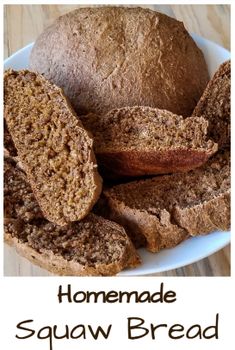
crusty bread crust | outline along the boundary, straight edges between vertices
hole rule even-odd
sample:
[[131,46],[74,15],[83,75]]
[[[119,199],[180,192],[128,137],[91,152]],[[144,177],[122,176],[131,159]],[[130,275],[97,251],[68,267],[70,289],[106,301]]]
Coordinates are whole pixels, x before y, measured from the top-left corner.
[[201,116],[209,121],[208,135],[213,141],[219,144],[219,148],[222,149],[230,146],[230,137],[231,129],[230,131],[231,117],[230,105],[231,95],[231,61],[229,60],[220,65],[218,69],[212,78],[209,82],[204,92],[194,110],[192,116],[194,117]]
[[177,207],[174,210],[173,216],[177,223],[179,225],[185,229],[191,236],[202,235],[218,230],[227,231],[230,227],[230,190],[229,190],[204,203],[200,204],[190,208],[184,208],[184,209]]
[[145,106],[135,106],[133,107],[126,107],[112,110],[102,117],[93,113],[80,117],[85,128],[93,134],[94,140],[94,150],[102,175],[107,178],[130,177],[149,175],[167,174],[177,172],[185,172],[201,166],[218,150],[218,145],[207,138],[208,121],[201,117],[191,118],[184,118],[169,111]]
[[[104,191],[104,195],[108,209],[108,217],[124,226],[127,232],[131,232],[130,236],[135,244],[135,234],[138,240],[140,235],[146,237],[147,249],[154,252],[166,247],[173,247],[189,236],[202,235],[218,230],[228,231],[230,227],[230,178],[229,157],[229,150],[224,153],[218,154],[211,159],[208,164],[189,173],[160,176],[155,178],[118,185]],[[158,199],[160,204],[154,204]],[[170,189],[174,190],[169,195]],[[157,191],[154,196],[155,187]],[[188,199],[190,204],[186,204]],[[178,201],[178,196],[181,197]]]
[[184,27],[183,23],[158,12],[138,7],[132,8],[107,6],[109,7],[79,8],[59,18],[38,37],[31,52],[30,63],[30,69],[40,72],[48,79],[64,89],[65,93],[69,98],[78,114],[85,114],[91,111],[102,115],[112,109],[127,106],[143,105],[165,109],[184,116],[190,116],[196,104],[203,92],[209,79],[206,63],[202,53]]
[[122,202],[117,201],[110,196],[108,191],[105,191],[105,195],[107,199],[107,203],[109,207],[109,218],[123,225],[132,239],[135,246],[138,246],[142,236],[146,238],[146,248],[151,252],[157,252],[165,248],[171,248],[177,245],[189,236],[186,230],[177,225],[172,223],[172,219],[170,213],[166,210],[162,210],[160,217],[151,214],[144,210],[134,209],[129,207]]
[[107,191],[106,194],[110,212],[109,218],[123,225],[128,233],[131,232],[130,236],[135,244],[135,235],[137,238],[137,243],[141,234],[146,238],[147,248],[150,252],[157,252],[162,249],[166,248],[170,248],[175,246],[190,236],[203,235],[207,234],[216,230],[229,230],[230,226],[230,191],[227,192],[203,204],[190,208],[186,208],[182,209],[177,207],[170,213],[166,210],[162,210],[160,218],[151,214],[144,210],[134,209],[127,206],[123,203],[117,201],[110,198]]
[[151,175],[181,172],[185,172],[201,166],[206,163],[208,159],[217,151],[217,146],[215,143],[213,148],[208,152],[201,150],[195,150],[177,149],[165,151],[132,151],[134,150],[128,151],[97,153],[96,155],[98,163],[100,166],[100,171],[102,176],[107,178],[130,177],[135,177],[147,175]]

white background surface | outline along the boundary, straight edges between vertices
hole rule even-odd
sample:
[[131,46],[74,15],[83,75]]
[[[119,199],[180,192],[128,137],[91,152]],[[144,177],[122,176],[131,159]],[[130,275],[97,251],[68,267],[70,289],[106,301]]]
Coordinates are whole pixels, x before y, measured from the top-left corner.
[[[178,300],[172,304],[125,304],[101,304],[103,303],[93,304],[58,303],[57,295],[59,284],[63,284],[64,288],[71,282],[74,292],[81,290],[100,291],[120,290],[125,291],[137,290],[141,291],[148,290],[152,292],[158,291],[162,278],[104,278],[33,278],[5,278],[3,290],[1,312],[4,316],[4,322],[1,327],[3,331],[1,341],[2,349],[21,350],[49,350],[48,340],[39,340],[34,337],[24,340],[18,340],[14,336],[24,334],[15,328],[18,323],[28,319],[34,319],[34,329],[38,330],[45,326],[58,325],[58,331],[61,335],[66,323],[71,328],[78,324],[96,326],[100,325],[106,328],[109,324],[113,324],[110,336],[107,340],[101,340],[94,341],[89,335],[87,339],[67,340],[55,340],[53,350],[89,350],[93,349],[100,350],[144,350],[154,350],[158,349],[173,350],[233,350],[234,321],[231,317],[231,305],[233,297],[232,282],[230,278],[164,278],[165,290],[175,290]],[[166,328],[159,329],[155,341],[147,336],[138,340],[127,340],[127,317],[140,317],[146,320],[146,326],[150,323],[157,324],[166,323],[170,326],[178,322],[188,328],[192,325],[198,323],[205,327],[214,324],[216,313],[219,313],[219,339],[204,340],[196,339],[188,340],[184,338],[177,340],[168,339]]]

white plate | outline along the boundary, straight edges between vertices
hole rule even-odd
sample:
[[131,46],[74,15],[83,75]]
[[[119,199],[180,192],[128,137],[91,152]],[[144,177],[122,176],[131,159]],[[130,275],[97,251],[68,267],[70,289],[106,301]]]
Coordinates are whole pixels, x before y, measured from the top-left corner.
[[[212,254],[226,246],[230,241],[230,232],[214,232],[204,236],[191,238],[175,247],[176,248],[162,250],[161,252],[155,254],[147,252],[145,249],[140,249],[140,254],[143,262],[141,266],[135,269],[129,269],[124,271],[119,274],[121,276],[133,276],[149,274],[161,272],[181,267],[193,263]],[[192,35],[197,44],[203,52],[207,63],[210,75],[213,74],[221,63],[230,58],[230,52],[216,44],[196,35]],[[33,44],[30,44],[17,52],[4,61],[4,68],[23,69],[28,67],[29,57]]]

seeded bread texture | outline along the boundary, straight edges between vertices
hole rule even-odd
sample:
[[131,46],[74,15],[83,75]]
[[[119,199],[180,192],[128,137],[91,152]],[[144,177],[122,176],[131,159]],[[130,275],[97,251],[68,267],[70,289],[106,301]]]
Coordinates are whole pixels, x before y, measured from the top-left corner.
[[114,108],[141,105],[166,109],[174,113],[185,116],[190,116],[196,104],[203,92],[209,79],[207,67],[202,53],[184,27],[183,23],[165,15],[148,9],[105,6],[107,7],[80,8],[59,18],[39,36],[34,45],[30,59],[30,68],[41,73],[47,78],[64,89],[72,104],[79,115],[91,112],[103,115]]
[[36,200],[23,172],[16,168],[16,163],[7,157],[4,162],[4,217],[5,241],[16,248],[19,253],[34,263],[56,274],[65,275],[112,275],[117,273],[126,267],[136,267],[140,262],[139,257],[125,231],[121,226],[115,223],[104,219],[94,214],[89,214],[86,218],[79,222],[73,223],[63,227],[51,223],[44,219]]
[[207,138],[207,129],[208,123],[203,117],[189,118],[185,119],[168,111],[154,108],[137,106],[111,110],[103,117],[94,114],[90,114],[81,117],[84,127],[92,133],[94,138],[94,150],[103,176],[109,177],[136,176],[162,174],[175,172],[188,171],[204,164],[217,150],[217,145]]
[[100,195],[102,182],[97,170],[96,160],[92,149],[93,141],[85,130],[66,100],[61,89],[50,83],[41,75],[25,70],[17,72],[9,69],[4,76],[4,113],[8,128],[31,186],[45,217],[49,220],[60,225],[64,225],[69,222],[80,220],[88,214]]
[[231,91],[231,61],[225,61],[218,69],[213,77],[208,84],[192,115],[193,116],[201,116],[208,120],[209,124],[208,135],[214,142],[218,143],[220,148],[229,147],[230,145],[230,135],[231,113],[230,109]]
[[229,151],[216,154],[204,167],[182,174],[175,174],[155,177],[155,178],[118,185],[104,191],[109,211],[109,218],[123,225],[127,231],[132,231],[132,238],[136,233],[137,237],[144,235],[147,241],[147,247],[150,251],[155,252],[163,248],[168,248],[174,246],[191,235],[192,236],[206,234],[215,230],[228,230],[230,226],[230,168],[229,164],[230,160]]

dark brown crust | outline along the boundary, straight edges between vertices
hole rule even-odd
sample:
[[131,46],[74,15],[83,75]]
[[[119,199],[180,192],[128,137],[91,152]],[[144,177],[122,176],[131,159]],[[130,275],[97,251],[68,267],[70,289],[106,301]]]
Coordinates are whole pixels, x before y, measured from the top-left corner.
[[[150,179],[132,182],[107,189],[103,192],[108,208],[109,217],[113,220],[123,225],[128,233],[131,231],[133,237],[142,235],[146,238],[148,251],[155,252],[165,247],[173,247],[189,236],[202,235],[218,230],[227,231],[230,227],[230,170],[229,166],[230,160],[228,150],[223,153],[217,153],[203,168],[195,170],[186,174],[177,174],[161,176]],[[186,200],[180,204],[177,201],[177,194],[185,194],[185,200],[189,194],[185,190],[186,183],[190,182],[192,189],[192,204],[188,205]],[[155,187],[159,188],[158,199],[165,201],[161,206],[155,205],[150,189]],[[164,182],[168,184],[168,188],[178,189],[174,197],[173,191],[170,197],[167,192],[161,190]],[[145,183],[147,184],[146,199],[146,203],[142,205],[143,198],[141,194],[141,190]],[[195,181],[198,181],[197,187],[202,189],[202,193],[197,196],[193,189]],[[131,197],[139,199],[137,208],[135,202],[132,203]],[[217,189],[214,193],[209,183],[216,185]],[[201,194],[210,195],[203,200]],[[183,180],[185,175],[188,179],[185,184]],[[147,197],[149,191],[150,198]],[[177,181],[172,180],[177,178]]]
[[94,150],[97,157],[100,168],[104,177],[109,178],[123,177],[127,176],[132,177],[150,175],[166,174],[176,172],[185,172],[201,166],[217,151],[218,145],[208,139],[207,135],[208,121],[201,117],[184,119],[182,116],[176,115],[168,111],[144,106],[136,106],[110,110],[111,111],[102,117],[93,113],[81,117],[84,127],[92,133],[94,137]]
[[226,147],[230,147],[230,141],[231,133],[230,129],[231,117],[230,113],[231,85],[231,61],[229,60],[220,65],[218,69],[212,78],[209,82],[204,92],[195,108],[193,112],[192,117],[202,116],[209,121],[208,136],[215,142],[219,144],[219,149]]
[[103,177],[112,178],[129,176],[134,177],[146,175],[163,174],[177,172],[185,172],[201,166],[201,165],[205,164],[212,154],[217,150],[217,146],[216,146],[208,152],[204,152],[196,150],[179,149],[169,150],[164,152],[158,151],[131,151],[99,153],[96,154],[98,162]]
[[146,247],[146,239],[144,235],[138,229],[138,227],[132,227],[134,226],[129,227],[129,221],[125,219],[125,216],[118,216],[118,212],[110,211],[109,205],[108,205],[107,201],[103,195],[102,194],[96,205],[94,209],[94,213],[114,222],[119,222],[120,225],[124,227],[127,233],[134,245],[136,249],[143,247]]
[[230,190],[209,201],[200,205],[190,208],[186,208],[182,209],[178,207],[176,207],[173,214],[176,221],[180,226],[186,229],[191,236],[202,235],[212,232],[216,230],[221,230],[225,231],[229,230],[230,226]]
[[158,217],[149,213],[145,210],[133,209],[125,205],[125,203],[112,199],[112,195],[109,195],[109,191],[105,191],[104,195],[106,196],[108,205],[110,210],[110,218],[115,221],[123,225],[135,244],[136,240],[139,241],[140,237],[145,237],[146,241],[146,246],[149,251],[154,253],[160,251],[161,249],[174,247],[184,240],[188,238],[189,235],[185,229],[171,222],[171,214],[166,210],[162,210],[161,217]]
[[[177,207],[171,214],[165,210],[163,211],[160,219],[144,210],[133,209],[125,205],[125,204],[112,199],[109,195],[107,190],[106,194],[110,212],[110,218],[123,225],[128,233],[131,231],[133,236],[143,235],[146,239],[147,245],[147,249],[151,252],[156,252],[165,248],[170,248],[175,246],[190,236],[203,235],[207,234],[216,230],[229,230],[230,226],[230,191],[229,191],[201,205],[198,205],[194,207],[182,209]],[[132,240],[135,244],[135,239]],[[173,219],[174,224],[171,223]]]
[[206,63],[202,53],[184,27],[183,23],[165,15],[148,9],[139,8],[113,7],[80,8],[59,18],[38,37],[32,50],[30,61],[30,68],[41,73],[47,78],[64,89],[78,114],[84,114],[91,112],[102,114],[112,109],[127,106],[143,105],[165,109],[184,116],[190,116],[196,104],[204,90],[209,79]]

